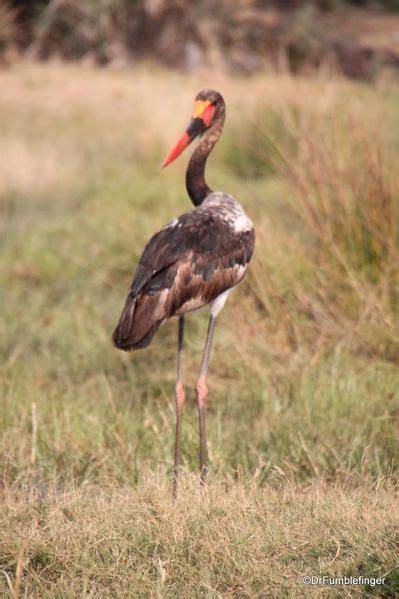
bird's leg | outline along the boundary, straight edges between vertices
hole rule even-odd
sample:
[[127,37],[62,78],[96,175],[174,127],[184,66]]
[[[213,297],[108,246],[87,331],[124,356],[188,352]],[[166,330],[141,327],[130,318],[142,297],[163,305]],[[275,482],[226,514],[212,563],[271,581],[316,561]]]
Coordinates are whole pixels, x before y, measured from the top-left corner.
[[205,419],[205,403],[208,393],[207,380],[207,376],[211,350],[212,341],[216,322],[216,317],[211,315],[209,322],[207,335],[198,379],[196,385],[196,398],[198,407],[199,423],[200,447],[200,476],[201,484],[205,485],[207,470],[207,451],[206,442]]
[[180,459],[180,449],[181,427],[182,415],[185,398],[185,394],[183,384],[181,379],[181,375],[183,359],[184,320],[184,315],[179,317],[178,336],[177,374],[175,390],[176,410],[176,432],[174,457],[173,480],[173,488],[172,492],[173,496],[173,501],[176,501],[177,495],[178,480]]

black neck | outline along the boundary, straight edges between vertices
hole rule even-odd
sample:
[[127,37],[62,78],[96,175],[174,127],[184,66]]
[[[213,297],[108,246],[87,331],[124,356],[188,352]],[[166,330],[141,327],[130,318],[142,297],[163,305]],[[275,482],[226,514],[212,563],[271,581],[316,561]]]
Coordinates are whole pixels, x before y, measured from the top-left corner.
[[205,169],[207,158],[213,149],[219,138],[224,124],[224,116],[217,120],[214,124],[204,135],[200,143],[191,156],[186,173],[186,188],[192,203],[196,206],[200,205],[203,201],[212,191],[207,184],[205,180]]

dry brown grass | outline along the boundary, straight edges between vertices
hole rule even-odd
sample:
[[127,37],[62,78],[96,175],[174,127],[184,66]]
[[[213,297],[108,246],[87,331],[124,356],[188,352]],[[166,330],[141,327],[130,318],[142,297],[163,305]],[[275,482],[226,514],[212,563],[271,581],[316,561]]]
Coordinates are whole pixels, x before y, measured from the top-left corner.
[[[277,489],[259,487],[255,480],[243,482],[214,481],[207,493],[201,497],[197,479],[185,476],[177,506],[173,507],[168,498],[168,490],[158,478],[147,474],[135,490],[115,487],[89,487],[61,492],[58,488],[29,488],[23,493],[8,489],[3,495],[2,517],[7,520],[7,533],[2,538],[2,567],[7,573],[8,587],[15,588],[17,574],[21,572],[20,585],[28,597],[77,596],[87,595],[98,597],[125,596],[199,597],[310,596],[320,597],[361,595],[360,588],[306,587],[303,583],[303,576],[378,576],[384,563],[384,577],[394,585],[397,562],[398,522],[398,504],[391,489],[382,482],[356,490],[327,486],[317,481],[307,488],[299,488],[287,480]],[[362,596],[379,595],[381,588],[369,586]],[[392,596],[393,588],[386,583],[384,597]]]

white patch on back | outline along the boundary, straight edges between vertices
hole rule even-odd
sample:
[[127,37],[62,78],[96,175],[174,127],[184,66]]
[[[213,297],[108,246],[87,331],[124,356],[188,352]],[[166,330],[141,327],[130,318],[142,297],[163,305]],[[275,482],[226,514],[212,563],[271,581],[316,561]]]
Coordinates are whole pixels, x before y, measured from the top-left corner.
[[211,308],[211,314],[215,319],[224,306],[225,303],[229,295],[233,289],[234,288],[230,288],[225,291],[216,298],[213,302]]
[[251,230],[253,227],[252,223],[249,218],[248,218],[244,212],[242,212],[242,214],[235,219],[234,222],[234,228],[235,232],[241,232]]
[[249,231],[253,229],[253,225],[251,221],[245,213],[242,207],[233,197],[220,192],[213,192],[206,198],[201,206],[204,208],[215,208],[218,215],[227,225],[233,229],[235,233]]

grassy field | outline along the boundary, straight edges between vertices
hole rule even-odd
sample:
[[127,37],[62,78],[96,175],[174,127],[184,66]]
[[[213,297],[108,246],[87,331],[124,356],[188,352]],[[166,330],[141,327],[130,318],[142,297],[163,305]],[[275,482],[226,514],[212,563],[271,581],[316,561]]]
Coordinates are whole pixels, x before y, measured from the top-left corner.
[[[3,305],[0,321],[0,489],[0,595],[18,597],[177,597],[398,596],[399,510],[397,500],[399,432],[399,250],[398,227],[399,189],[399,126],[398,83],[383,79],[373,87],[337,80],[309,80],[273,75],[244,80],[228,79],[219,74],[190,77],[156,70],[152,65],[131,71],[22,64],[0,74],[0,291]],[[183,483],[177,505],[172,507],[170,483],[173,443],[176,321],[163,326],[148,349],[128,356],[113,349],[110,338],[143,245],[155,230],[191,206],[184,190],[185,158],[162,173],[159,166],[187,123],[194,94],[203,87],[219,88],[228,103],[226,132],[208,166],[209,184],[237,196],[256,225],[257,244],[250,274],[229,300],[219,320],[211,366],[207,421],[210,461],[209,491],[202,498],[199,491],[197,421],[193,390],[207,325],[207,313],[192,314],[187,325],[185,370],[188,398],[183,427]],[[304,575],[385,577],[385,586],[304,586]]]

